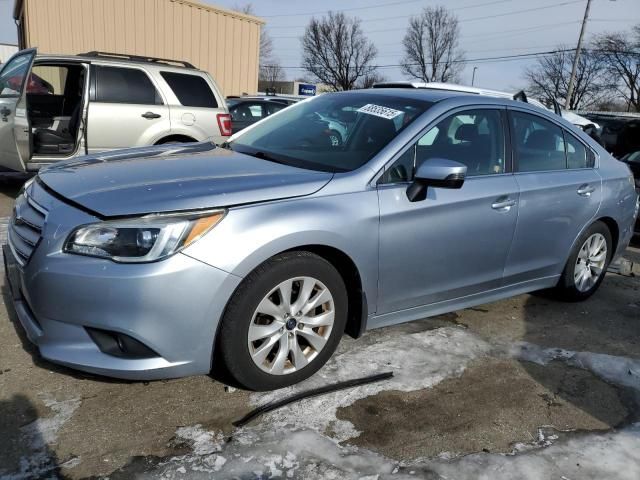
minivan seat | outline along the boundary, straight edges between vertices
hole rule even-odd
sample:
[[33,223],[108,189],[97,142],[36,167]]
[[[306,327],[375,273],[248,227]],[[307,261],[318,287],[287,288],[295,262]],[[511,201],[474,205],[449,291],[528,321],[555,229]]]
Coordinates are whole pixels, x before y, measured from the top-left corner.
[[70,118],[67,131],[61,132],[49,129],[36,129],[33,135],[34,147],[35,153],[46,154],[64,154],[73,153],[75,146],[76,138],[80,121],[82,103],[80,100],[74,109]]

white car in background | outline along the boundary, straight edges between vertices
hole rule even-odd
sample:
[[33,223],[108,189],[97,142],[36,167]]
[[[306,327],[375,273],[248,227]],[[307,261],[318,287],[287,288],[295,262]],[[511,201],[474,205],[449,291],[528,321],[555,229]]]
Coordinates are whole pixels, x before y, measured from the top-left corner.
[[412,88],[455,91],[481,95],[518,100],[531,104],[548,111],[550,110],[561,114],[561,116],[574,125],[582,129],[589,125],[593,125],[596,129],[600,128],[598,124],[586,118],[569,111],[562,110],[557,103],[554,109],[550,109],[538,100],[526,96],[524,91],[512,93],[456,84],[452,83],[427,82],[397,81],[395,82],[382,82],[374,84],[372,88]]

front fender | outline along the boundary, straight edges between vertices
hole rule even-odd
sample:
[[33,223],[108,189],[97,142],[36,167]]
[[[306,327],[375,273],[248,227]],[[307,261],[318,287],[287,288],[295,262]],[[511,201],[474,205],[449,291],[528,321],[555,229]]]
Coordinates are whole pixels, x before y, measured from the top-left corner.
[[367,299],[369,313],[374,313],[377,299],[378,261],[378,230],[379,216],[377,192],[373,190],[348,194],[317,197],[307,197],[231,208],[225,218],[209,233],[183,251],[186,255],[242,278],[268,259],[284,251],[311,245],[325,246],[339,250],[351,258],[358,270]]

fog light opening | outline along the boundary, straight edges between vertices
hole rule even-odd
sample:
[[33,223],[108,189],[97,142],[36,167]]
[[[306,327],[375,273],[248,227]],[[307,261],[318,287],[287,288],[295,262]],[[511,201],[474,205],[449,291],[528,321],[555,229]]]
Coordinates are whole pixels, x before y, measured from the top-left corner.
[[90,337],[98,347],[102,353],[120,358],[135,359],[157,358],[159,355],[151,349],[139,341],[123,333],[93,328],[89,327],[85,327]]

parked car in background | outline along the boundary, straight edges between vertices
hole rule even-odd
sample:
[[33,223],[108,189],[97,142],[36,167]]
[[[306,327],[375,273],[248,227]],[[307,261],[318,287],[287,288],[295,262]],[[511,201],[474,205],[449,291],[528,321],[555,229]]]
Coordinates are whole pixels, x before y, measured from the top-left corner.
[[[628,154],[621,158],[621,161],[627,164],[631,170],[635,178],[635,182],[636,190],[640,197],[640,150],[633,153]],[[635,233],[640,236],[640,217],[636,220],[635,229]]]
[[606,149],[616,157],[621,158],[629,154],[640,150],[640,114],[621,112],[583,112],[583,116],[593,121],[598,123],[601,127],[598,132]]
[[[637,212],[637,198],[629,170],[584,133],[555,114],[519,101],[447,91],[408,89],[371,89],[327,94],[293,105],[230,138],[221,149],[208,143],[135,149],[80,158],[44,168],[17,199],[3,256],[18,319],[44,358],[72,367],[113,377],[149,379],[208,373],[213,366],[224,366],[237,385],[258,390],[281,388],[304,379],[316,372],[331,356],[344,333],[357,337],[365,330],[418,319],[540,289],[554,288],[559,299],[585,300],[599,288],[608,266],[628,246]],[[317,116],[349,119],[346,141],[336,146]]]
[[[555,111],[546,107],[543,103],[536,99],[529,97],[523,92],[512,93],[457,84],[436,82],[425,82],[397,81],[395,82],[382,82],[374,84],[373,88],[414,88],[453,91],[464,92],[464,93],[481,95],[520,100],[548,111]],[[562,110],[557,104],[555,112],[560,113],[563,118],[574,125],[583,129],[589,125],[599,126],[594,122],[573,112]]]
[[245,97],[227,97],[227,104],[231,118],[232,132],[236,133],[249,126],[297,102],[288,98],[273,96],[247,96]]
[[38,55],[34,48],[16,53],[0,70],[0,166],[13,171],[34,171],[45,165],[76,156],[129,147],[136,147],[167,143],[195,142],[207,140],[220,143],[231,134],[230,119],[224,99],[211,76],[185,62],[153,58],[97,52],[92,52],[76,56]]

